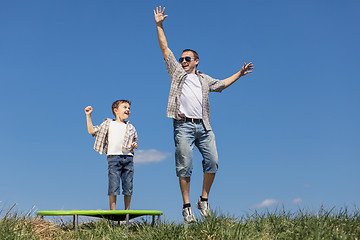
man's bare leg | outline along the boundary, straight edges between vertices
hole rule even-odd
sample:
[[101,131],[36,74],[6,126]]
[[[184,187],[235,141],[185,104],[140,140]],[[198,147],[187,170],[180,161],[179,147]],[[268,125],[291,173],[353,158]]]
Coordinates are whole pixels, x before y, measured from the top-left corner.
[[190,203],[189,199],[190,183],[190,177],[179,177],[179,183],[182,195],[183,200],[183,204],[187,204]]
[[207,199],[209,195],[211,187],[213,183],[215,177],[215,173],[204,173],[203,184],[202,194],[202,198]]

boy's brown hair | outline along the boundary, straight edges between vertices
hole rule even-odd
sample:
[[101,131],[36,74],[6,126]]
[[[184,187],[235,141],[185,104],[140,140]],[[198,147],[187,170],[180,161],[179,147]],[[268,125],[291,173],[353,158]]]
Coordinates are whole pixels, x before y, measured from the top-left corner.
[[112,107],[112,111],[115,117],[116,117],[114,110],[114,109],[118,108],[119,105],[123,103],[129,103],[127,104],[131,105],[131,101],[127,100],[123,100],[123,99],[121,100],[115,100],[117,101],[113,102]]

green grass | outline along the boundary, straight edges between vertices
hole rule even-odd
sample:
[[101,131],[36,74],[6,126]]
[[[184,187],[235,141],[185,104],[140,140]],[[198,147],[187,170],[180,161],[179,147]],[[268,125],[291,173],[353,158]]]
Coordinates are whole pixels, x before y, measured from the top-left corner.
[[299,210],[293,213],[283,210],[267,211],[260,213],[256,211],[247,214],[239,219],[214,212],[212,216],[191,224],[180,224],[163,220],[159,226],[153,226],[145,219],[132,223],[128,229],[123,225],[115,224],[106,220],[96,221],[80,224],[78,232],[73,230],[72,222],[65,223],[61,221],[57,223],[35,217],[33,213],[24,215],[8,212],[0,221],[0,239],[83,239],[162,239],[265,239],[360,239],[360,211],[356,208],[350,211],[347,208],[338,210],[333,209],[327,210],[322,208],[316,212],[309,212],[305,210]]

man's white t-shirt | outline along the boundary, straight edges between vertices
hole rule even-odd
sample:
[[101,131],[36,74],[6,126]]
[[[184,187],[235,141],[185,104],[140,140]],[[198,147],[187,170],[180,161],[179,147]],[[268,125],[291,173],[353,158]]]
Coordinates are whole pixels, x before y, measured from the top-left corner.
[[124,151],[122,147],[123,145],[124,140],[126,131],[126,124],[121,122],[113,121],[111,121],[109,126],[108,135],[108,148],[107,155],[134,155],[129,151]]
[[180,98],[180,103],[179,114],[182,115],[184,114],[187,117],[191,118],[202,119],[202,86],[199,77],[195,74],[188,74],[185,80],[184,81],[182,92]]

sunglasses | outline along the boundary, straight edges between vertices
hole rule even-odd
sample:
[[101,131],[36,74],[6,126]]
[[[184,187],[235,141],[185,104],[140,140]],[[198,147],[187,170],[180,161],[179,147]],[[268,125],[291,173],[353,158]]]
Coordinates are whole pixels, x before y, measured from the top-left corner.
[[191,59],[193,58],[189,57],[184,57],[186,58],[181,57],[180,59],[179,57],[179,62],[181,63],[185,60],[187,62],[191,62]]

